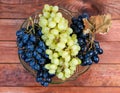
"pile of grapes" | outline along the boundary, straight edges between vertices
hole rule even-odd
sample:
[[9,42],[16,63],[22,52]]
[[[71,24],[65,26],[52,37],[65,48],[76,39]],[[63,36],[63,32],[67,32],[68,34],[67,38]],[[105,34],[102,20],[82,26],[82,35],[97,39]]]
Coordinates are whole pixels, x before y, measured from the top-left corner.
[[84,13],[84,14],[78,16],[78,18],[72,18],[72,23],[70,27],[69,28],[68,21],[68,20],[64,18],[61,12],[59,12],[59,7],[57,6],[50,6],[46,4],[43,9],[41,14],[39,14],[39,20],[36,24],[30,16],[29,20],[29,24],[24,28],[22,28],[16,32],[17,39],[18,53],[21,59],[28,64],[31,68],[37,72],[36,81],[40,83],[40,84],[44,86],[48,86],[48,84],[52,82],[52,77],[56,76],[60,79],[65,80],[73,75],[75,71],[77,66],[79,65],[83,66],[90,65],[94,62],[97,63],[99,62],[99,58],[98,55],[103,53],[103,51],[100,47],[99,42],[94,40],[92,34],[84,34],[83,32],[84,26],[82,18],[90,19],[89,18],[88,14]]

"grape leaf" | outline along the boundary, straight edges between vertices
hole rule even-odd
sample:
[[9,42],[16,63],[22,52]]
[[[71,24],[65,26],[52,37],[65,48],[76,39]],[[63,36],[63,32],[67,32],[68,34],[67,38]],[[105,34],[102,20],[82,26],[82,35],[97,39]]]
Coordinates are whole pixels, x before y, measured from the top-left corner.
[[109,15],[104,15],[92,16],[88,19],[83,19],[84,25],[85,26],[84,30],[85,34],[87,30],[88,32],[88,30],[95,33],[104,33],[108,32],[109,29],[111,25],[111,15],[107,14]]

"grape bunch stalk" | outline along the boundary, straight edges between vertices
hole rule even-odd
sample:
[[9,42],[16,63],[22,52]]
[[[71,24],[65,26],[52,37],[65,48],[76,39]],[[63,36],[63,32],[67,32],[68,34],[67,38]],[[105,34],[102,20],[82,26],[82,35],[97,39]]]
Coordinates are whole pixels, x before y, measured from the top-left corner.
[[83,13],[83,14],[78,16],[77,18],[73,17],[72,20],[71,28],[72,28],[74,32],[77,36],[78,42],[81,47],[81,51],[80,49],[78,56],[82,61],[82,65],[81,63],[82,66],[91,65],[94,61],[94,63],[98,63],[99,61],[99,57],[98,55],[103,53],[103,50],[100,46],[99,42],[95,40],[95,33],[84,33],[84,26],[83,19],[89,19],[89,15],[87,13]]
[[42,40],[41,38],[42,34],[41,30],[43,29],[36,23],[33,24],[33,22],[32,18],[30,18],[28,24],[29,25],[25,28],[22,28],[16,32],[17,39],[18,53],[19,54],[21,59],[25,61],[32,69],[36,71],[37,74],[36,79],[37,82],[42,83],[40,84],[44,86],[48,86],[48,85],[52,80],[51,78],[55,75],[51,74],[49,74],[47,69],[44,68],[44,65],[50,63],[50,61],[47,54],[45,52],[47,48],[45,44]]

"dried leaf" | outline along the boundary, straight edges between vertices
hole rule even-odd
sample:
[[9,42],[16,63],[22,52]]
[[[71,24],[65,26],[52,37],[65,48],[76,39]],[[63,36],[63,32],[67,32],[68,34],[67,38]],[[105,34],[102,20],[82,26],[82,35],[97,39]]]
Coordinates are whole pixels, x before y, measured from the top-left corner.
[[91,31],[94,27],[89,21],[89,19],[88,21],[85,17],[83,20],[85,26],[85,30],[90,29]]
[[101,15],[96,16],[92,16],[88,19],[90,20],[84,19],[83,20],[85,28],[84,31],[88,30],[88,28],[91,32],[100,33],[104,33],[108,32],[109,29],[111,24],[111,17],[108,13],[108,15],[103,15],[99,16]]

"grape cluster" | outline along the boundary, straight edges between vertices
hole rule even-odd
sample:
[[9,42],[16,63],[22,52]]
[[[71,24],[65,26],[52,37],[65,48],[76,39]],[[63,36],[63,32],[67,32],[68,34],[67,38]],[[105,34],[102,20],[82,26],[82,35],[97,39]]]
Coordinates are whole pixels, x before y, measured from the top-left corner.
[[91,33],[86,34],[83,32],[84,28],[83,19],[84,18],[88,19],[89,17],[90,16],[86,13],[82,13],[84,14],[78,16],[78,18],[72,18],[72,22],[71,27],[73,30],[76,35],[77,33],[77,36],[78,42],[81,48],[81,50],[79,52],[78,57],[82,60],[82,64],[81,64],[82,66],[91,65],[94,61],[94,63],[98,63],[99,62],[99,58],[98,55],[103,53],[103,51],[100,47],[99,42],[93,39],[93,37]]
[[37,72],[36,81],[41,83],[41,85],[45,86],[49,86],[48,85],[51,81],[52,76],[55,76],[50,74],[49,74],[47,69],[44,68],[44,65],[49,63],[50,61],[47,54],[45,52],[47,47],[46,46],[42,40],[41,38],[42,34],[41,29],[38,24],[34,24],[34,27],[30,26],[29,25],[28,29],[24,28],[22,28],[16,32],[17,40],[18,49],[18,53],[23,60],[28,64],[29,64],[30,67]]
[[78,55],[79,49],[80,51],[80,46],[79,46],[76,34],[71,33],[74,31],[69,27],[68,26],[68,20],[65,19],[62,14],[59,10],[58,6],[53,6],[45,5],[43,9],[43,12],[40,16],[39,14],[40,18],[39,24],[42,28],[42,34],[43,32],[42,38],[47,46],[48,46],[48,50],[47,48],[46,53],[49,55],[49,59],[51,60],[51,63],[45,65],[45,68],[48,69],[50,74],[56,74],[57,77],[63,80],[70,77],[74,72],[76,70],[76,66],[81,63],[81,60],[75,55]]

